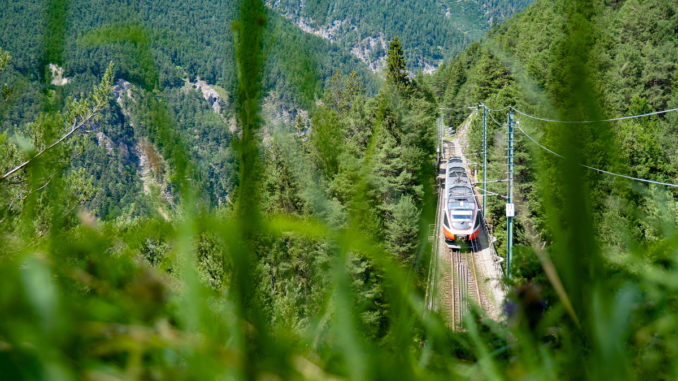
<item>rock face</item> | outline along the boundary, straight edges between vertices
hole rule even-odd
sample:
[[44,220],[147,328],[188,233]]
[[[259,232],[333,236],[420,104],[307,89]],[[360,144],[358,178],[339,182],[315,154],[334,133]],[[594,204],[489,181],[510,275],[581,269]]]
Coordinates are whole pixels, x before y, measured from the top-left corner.
[[174,202],[173,197],[164,178],[168,170],[167,163],[152,143],[147,138],[141,138],[133,148],[139,159],[139,164],[140,175],[143,186],[144,193],[151,195],[154,189],[157,189],[165,200],[169,206],[173,206]]
[[[113,88],[113,93],[117,103],[121,110],[126,120],[130,126],[134,127],[130,121],[128,108],[126,106],[126,102],[129,100],[133,100],[132,95],[132,84],[122,79],[118,79]],[[123,153],[123,158],[127,159],[129,156],[129,148],[123,143],[116,143],[103,131],[98,123],[94,123],[93,128],[98,145],[105,148],[106,151],[109,155],[114,153],[117,148]]]
[[98,145],[101,146],[105,147],[106,150],[108,154],[111,154],[113,151],[114,144],[110,138],[105,134],[101,131],[96,131],[96,137]]
[[194,89],[200,92],[205,100],[209,103],[213,111],[218,114],[224,109],[228,107],[227,100],[222,97],[214,88],[198,77],[195,83],[188,81],[187,84]]
[[351,48],[351,53],[359,59],[367,64],[372,71],[376,72],[382,69],[386,66],[386,53],[388,50],[388,43],[384,33],[380,33],[376,36],[370,36],[363,39]]
[[342,44],[347,47],[354,56],[368,65],[373,72],[377,72],[383,69],[386,65],[386,58],[388,47],[388,39],[386,35],[380,32],[373,35],[365,35],[359,31],[355,24],[351,20],[345,19],[335,19],[324,24],[303,15],[304,5],[304,1],[301,1],[299,8],[292,10],[280,5],[280,1],[267,0],[266,5],[270,8],[276,10],[283,16],[295,24],[305,32],[322,38],[334,43]]
[[479,39],[496,23],[507,19],[533,2],[533,0],[457,0],[453,1],[427,0],[380,2],[364,0],[339,1],[277,0],[265,0],[265,5],[298,26],[301,30],[340,45],[369,66],[371,70],[378,72],[384,68],[388,42],[398,35],[406,43],[405,50],[412,71],[430,72],[439,66],[446,57],[459,52],[472,41]]
[[279,98],[272,94],[268,94],[263,100],[262,109],[262,114],[267,125],[272,126],[282,125],[289,126],[293,125],[299,117],[305,123],[309,123],[309,116],[308,111],[291,106]]
[[[153,194],[155,190],[159,191],[162,198],[166,201],[166,205],[158,206],[158,211],[163,217],[168,218],[166,208],[171,208],[174,204],[173,196],[166,181],[165,176],[168,171],[168,166],[166,161],[150,140],[142,136],[134,139],[134,144],[130,146],[123,144],[115,145],[113,141],[101,131],[98,131],[96,136],[99,145],[104,146],[108,153],[112,153],[113,149],[120,149],[124,151],[124,157],[131,155],[136,159],[135,163],[137,167],[139,178],[143,186],[143,190],[145,194],[149,195]],[[113,88],[113,92],[116,102],[120,108],[126,123],[136,130],[129,106],[129,102],[135,102],[134,95],[134,85],[123,79],[118,79]]]
[[315,21],[311,19],[308,19],[302,16],[296,19],[287,18],[292,21],[301,29],[305,32],[309,33],[333,42],[338,40],[341,35],[341,27],[348,22],[345,20],[335,20],[327,25],[320,27],[314,27],[313,25]]
[[132,84],[124,79],[118,79],[118,80],[113,88],[113,93],[119,106],[123,109],[123,114],[125,111],[123,96],[130,100],[134,101],[132,94]]
[[63,76],[64,69],[58,65],[50,63],[48,66],[51,74],[51,84],[57,86],[63,86],[69,83],[70,79]]

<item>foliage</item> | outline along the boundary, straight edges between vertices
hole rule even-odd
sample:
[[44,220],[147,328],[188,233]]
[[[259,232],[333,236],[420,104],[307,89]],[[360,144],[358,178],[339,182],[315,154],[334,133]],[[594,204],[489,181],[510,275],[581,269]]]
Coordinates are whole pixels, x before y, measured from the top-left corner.
[[[146,202],[149,191],[148,181],[144,181],[145,161],[141,146],[149,143],[163,156],[164,152],[148,134],[146,121],[152,108],[147,99],[161,93],[166,102],[166,112],[180,128],[178,134],[189,149],[188,155],[196,166],[193,181],[200,183],[202,203],[208,207],[225,205],[238,180],[234,152],[230,145],[235,128],[234,102],[236,77],[231,26],[237,11],[237,3],[230,1],[208,2],[162,2],[132,4],[116,1],[99,4],[88,1],[72,0],[68,1],[30,1],[8,4],[0,10],[0,43],[14,58],[0,80],[4,102],[0,103],[0,130],[11,136],[18,127],[36,119],[44,107],[42,92],[48,87],[58,99],[78,95],[94,86],[103,75],[109,62],[114,62],[116,82],[116,98],[94,129],[84,140],[81,154],[75,159],[76,165],[92,173],[94,187],[105,190],[93,196],[87,206],[95,215],[105,218],[130,218],[142,216],[157,209]],[[326,83],[333,74],[355,72],[370,93],[376,91],[377,81],[366,67],[348,53],[320,38],[307,34],[282,17],[265,10],[269,21],[265,30],[265,63],[263,81],[264,90],[294,114],[302,110],[312,110]],[[222,110],[218,113],[210,113],[207,103],[189,88],[198,78],[222,90],[219,102]],[[156,180],[161,198],[174,198],[178,196],[170,171]],[[62,86],[51,85],[50,63],[62,67],[68,82]],[[171,205],[159,200],[162,209],[172,209]],[[220,127],[225,121],[232,126],[230,131]],[[34,20],[45,20],[29,29]],[[62,100],[56,100],[56,108],[63,107]],[[135,95],[127,100],[127,91]],[[123,85],[131,82],[131,90]]]
[[[117,77],[136,72],[138,85],[128,89],[123,81],[112,87],[113,69],[87,73],[101,84],[77,102],[68,99],[69,90],[41,81],[37,88],[16,77],[8,84],[17,90],[3,106],[7,127],[0,136],[0,163],[9,168],[25,159],[35,159],[14,176],[0,181],[0,309],[7,312],[0,321],[0,373],[10,379],[450,379],[583,379],[676,378],[676,334],[676,194],[655,186],[634,186],[583,170],[579,162],[639,175],[675,178],[675,116],[668,115],[623,122],[616,128],[604,123],[561,129],[522,119],[521,127],[550,147],[568,154],[568,159],[537,155],[525,137],[516,138],[518,201],[516,265],[506,322],[487,321],[478,309],[464,317],[464,331],[450,332],[440,312],[428,310],[422,298],[429,247],[426,231],[435,214],[434,121],[439,102],[457,109],[482,102],[498,107],[511,103],[527,111],[559,118],[600,119],[608,112],[641,112],[675,104],[675,96],[664,88],[669,77],[673,91],[675,68],[648,80],[627,103],[620,103],[625,82],[605,82],[625,71],[605,60],[597,45],[610,43],[596,25],[675,30],[675,4],[661,0],[599,4],[586,1],[541,1],[445,66],[434,78],[412,77],[407,88],[387,81],[374,96],[358,75],[333,74],[308,123],[301,118],[292,126],[266,124],[261,110],[267,87],[269,28],[276,20],[259,0],[243,0],[233,11],[231,113],[216,114],[195,91],[172,85],[172,72],[149,41],[153,29],[114,24],[105,34],[89,33],[92,55],[126,57]],[[99,122],[37,157],[33,156],[93,109],[108,105]],[[505,154],[503,128],[490,127],[490,178],[503,177]],[[124,159],[107,157],[105,140],[94,142],[98,132],[141,148]],[[639,29],[644,52],[676,42],[675,33],[658,37]],[[130,202],[103,206],[113,217],[105,218],[89,209],[102,191]],[[141,184],[129,165],[142,150],[149,161],[148,182]],[[501,231],[503,202],[493,200],[487,211],[496,233]],[[302,95],[319,91],[313,76],[303,75],[292,82]],[[100,185],[122,188],[149,189],[145,198]],[[476,117],[469,140],[476,149],[481,141]],[[634,22],[645,17],[637,8],[659,17],[656,23]],[[67,43],[54,45],[67,63],[70,56]],[[166,23],[176,19],[176,8],[168,4]],[[324,2],[308,7],[316,15],[322,14]],[[6,203],[18,194],[26,197],[19,205]],[[459,121],[463,112],[446,114],[446,120]],[[78,159],[97,163],[90,173]],[[10,122],[23,116],[31,117],[32,124]],[[34,99],[18,106],[12,99]],[[614,103],[629,109],[609,111]]]
[[387,59],[387,72],[386,77],[388,82],[392,85],[398,87],[403,87],[409,83],[406,69],[406,65],[400,41],[397,36],[390,42]]
[[[560,124],[535,121],[516,113],[521,128],[545,146],[565,157],[558,157],[534,145],[521,131],[515,131],[515,188],[517,210],[513,275],[515,319],[515,329],[518,357],[505,368],[516,377],[560,378],[569,364],[587,363],[587,370],[567,370],[567,377],[577,378],[672,378],[676,370],[664,345],[645,347],[644,334],[670,341],[668,331],[657,329],[658,320],[674,315],[670,287],[657,285],[657,279],[644,271],[673,272],[675,244],[677,193],[667,187],[641,184],[585,169],[581,164],[640,178],[674,182],[677,162],[668,142],[673,142],[675,116],[669,114],[610,123]],[[559,120],[598,120],[620,115],[635,115],[674,107],[676,45],[676,4],[664,1],[629,2],[537,2],[519,16],[492,30],[486,40],[468,49],[438,72],[432,80],[441,103],[453,109],[446,117],[454,125],[466,115],[459,109],[482,102],[492,109],[512,105],[525,112]],[[506,122],[505,112],[488,112],[488,180],[504,179],[506,168],[506,130],[492,121],[491,115],[502,125]],[[497,239],[498,252],[505,252],[504,200],[488,196],[487,217]],[[482,151],[482,118],[475,118],[470,135],[471,152]],[[487,189],[500,194],[506,192],[503,183],[490,183]],[[518,365],[529,359],[537,360],[530,366]],[[655,356],[651,366],[642,359]],[[660,301],[658,306],[644,298]],[[660,218],[658,208],[667,211]]]
[[299,2],[291,0],[269,2],[273,9],[307,28],[312,28],[319,33],[323,33],[347,51],[360,52],[363,61],[370,63],[373,68],[380,68],[379,62],[387,57],[389,48],[388,42],[397,36],[401,38],[409,66],[413,72],[434,68],[443,61],[458,54],[471,42],[479,39],[494,25],[502,22],[531,4],[533,0],[496,0],[479,2],[472,0],[451,1],[445,0],[422,0],[407,2],[389,0],[380,2],[347,0],[306,2],[300,6]]

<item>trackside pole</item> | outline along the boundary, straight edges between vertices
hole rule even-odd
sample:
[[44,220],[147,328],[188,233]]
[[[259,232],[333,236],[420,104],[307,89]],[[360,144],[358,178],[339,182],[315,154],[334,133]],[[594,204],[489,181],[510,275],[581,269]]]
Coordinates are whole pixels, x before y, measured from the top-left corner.
[[487,110],[486,105],[482,104],[478,106],[483,108],[483,202],[482,209],[483,217],[486,212],[486,196],[487,194],[486,187],[487,159],[486,154],[487,156],[487,121],[486,116]]
[[507,226],[507,256],[506,275],[510,280],[511,274],[510,269],[512,256],[513,236],[513,219],[515,215],[515,207],[513,203],[513,190],[514,154],[513,150],[514,120],[514,116],[513,112],[509,112],[508,115],[508,198],[506,206]]
[[442,132],[440,129],[440,119],[442,118],[442,114],[441,114],[436,121],[436,156],[438,160],[436,164],[440,164],[440,161],[443,155],[442,150],[443,149],[442,142]]

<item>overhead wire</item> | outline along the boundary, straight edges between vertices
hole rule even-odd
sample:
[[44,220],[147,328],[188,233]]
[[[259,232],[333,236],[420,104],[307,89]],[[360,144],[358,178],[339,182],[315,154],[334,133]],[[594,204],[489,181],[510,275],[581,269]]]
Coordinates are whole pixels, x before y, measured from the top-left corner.
[[529,118],[546,122],[554,123],[569,124],[591,124],[596,123],[617,121],[640,118],[649,116],[658,115],[669,113],[673,112],[678,111],[678,108],[674,108],[670,109],[652,112],[634,115],[630,115],[626,116],[597,120],[573,120],[575,121],[561,120],[553,119],[532,115],[520,110],[513,106],[507,106],[509,108],[517,113]]
[[[641,182],[678,188],[678,184],[664,182],[648,179],[639,178],[617,173],[594,167],[583,164],[579,165],[583,167],[597,172]],[[615,121],[642,117],[678,111],[678,108],[676,108],[654,112],[628,116],[597,121],[578,121],[578,123],[589,123]],[[524,131],[517,122],[516,127],[519,131],[540,148],[558,157],[565,159],[565,157],[540,143],[535,139]],[[540,120],[555,122],[568,122],[536,117],[525,113],[512,106],[508,106],[513,110],[522,115]],[[490,112],[490,117],[498,126],[503,127],[504,125],[500,124]]]
[[503,127],[504,125],[500,123],[496,120],[492,114],[493,113],[490,113],[488,114],[493,121],[500,127]]
[[[488,190],[486,190],[482,193],[486,193],[487,195],[500,197],[504,199],[508,199],[508,197],[504,195],[498,193],[492,192]],[[482,191],[482,188],[477,186],[474,186],[474,188],[476,188]]]
[[[582,164],[578,164],[582,167],[602,173],[610,175],[624,178],[636,181],[671,187],[678,188],[678,184],[657,181],[655,180],[645,179],[621,174]],[[540,143],[535,139],[528,134],[518,125],[515,127],[530,140],[538,146],[548,152],[565,160],[565,156],[559,154]]]
[[482,104],[486,109],[487,111],[494,112],[498,112],[510,109],[513,106],[506,106],[502,108],[493,109],[488,107],[487,105],[483,104]]

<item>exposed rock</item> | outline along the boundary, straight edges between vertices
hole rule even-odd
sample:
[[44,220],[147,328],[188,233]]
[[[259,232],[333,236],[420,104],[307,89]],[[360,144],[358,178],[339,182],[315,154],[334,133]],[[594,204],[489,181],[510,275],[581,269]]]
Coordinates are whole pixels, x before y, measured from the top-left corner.
[[450,18],[451,17],[451,13],[449,5],[443,4],[443,6],[445,13],[444,13],[446,18]]
[[125,96],[131,100],[134,101],[132,93],[132,84],[124,79],[119,79],[116,83],[113,88],[113,92],[117,102],[120,107],[124,109],[123,100],[123,96]]
[[291,126],[297,119],[298,116],[305,122],[309,120],[308,111],[291,106],[272,94],[270,94],[264,98],[262,106],[262,114],[267,125],[274,126],[278,125]]
[[56,64],[49,63],[48,65],[51,75],[51,84],[57,86],[64,86],[70,82],[70,78],[63,77],[64,69]]
[[[320,25],[313,19],[302,16],[305,4],[300,0],[300,5],[292,10],[281,9],[280,0],[266,0],[266,6],[274,10],[295,24],[305,32],[322,38],[334,43],[340,43],[344,40],[355,38],[355,34],[359,33],[356,26],[351,20],[343,19],[336,19],[324,25]],[[362,38],[357,43],[350,45],[350,53],[360,60],[367,64],[370,70],[374,72],[378,72],[385,68],[389,37],[382,33],[377,34],[364,37],[360,36],[357,38]],[[433,62],[429,60],[424,60],[423,64],[423,71],[429,73],[435,70],[439,63]]]
[[432,74],[437,68],[438,67],[430,64],[431,63],[426,62],[424,63],[424,67],[422,70],[423,73],[428,74]]
[[151,142],[144,138],[141,138],[133,149],[139,160],[140,175],[142,180],[144,193],[151,194],[153,188],[159,189],[161,194],[170,206],[174,204],[172,194],[167,188],[166,182],[162,181],[163,177],[167,170],[167,163]]
[[351,49],[351,53],[359,59],[367,64],[372,71],[376,72],[382,69],[386,66],[386,59],[388,48],[388,44],[385,34],[379,33],[376,37],[372,36],[369,36],[363,39]]
[[[173,207],[174,201],[166,177],[169,169],[166,161],[152,142],[145,137],[137,137],[135,143],[130,145],[123,143],[116,145],[103,131],[97,131],[96,136],[99,145],[104,146],[109,154],[115,149],[120,149],[123,159],[134,158],[133,165],[137,166],[140,180],[143,186],[143,191],[147,196],[157,192],[168,204],[158,205],[158,211],[165,219],[169,218],[167,211]],[[113,87],[113,93],[116,101],[124,117],[124,122],[135,130],[129,102],[135,102],[134,93],[135,85],[123,79],[118,79]]]
[[348,20],[335,20],[331,23],[324,26],[318,27],[313,27],[314,20],[301,17],[295,19],[286,15],[286,17],[292,21],[301,29],[305,32],[315,35],[322,38],[333,42],[338,40],[338,37],[340,29]]
[[234,115],[229,120],[229,130],[232,134],[236,134],[238,129],[237,121]]
[[227,100],[222,97],[214,88],[198,77],[195,83],[187,81],[187,86],[196,90],[200,92],[205,100],[209,103],[213,111],[218,114],[221,113],[222,109],[226,109],[228,107]]
[[113,141],[105,134],[101,131],[97,131],[95,137],[96,135],[98,145],[100,146],[104,146],[108,154],[111,154],[113,151]]

